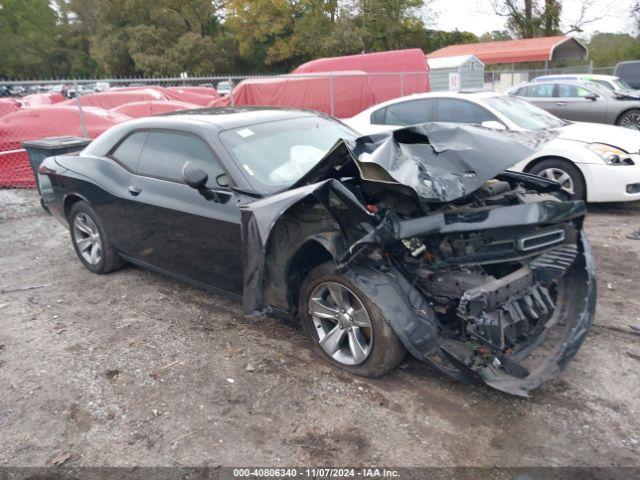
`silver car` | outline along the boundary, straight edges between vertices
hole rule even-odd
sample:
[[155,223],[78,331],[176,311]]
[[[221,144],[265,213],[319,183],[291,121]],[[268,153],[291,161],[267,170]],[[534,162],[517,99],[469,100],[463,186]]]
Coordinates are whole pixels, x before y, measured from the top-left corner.
[[586,74],[557,74],[555,75],[544,75],[531,80],[534,82],[566,81],[593,82],[619,94],[640,96],[640,90],[636,90],[627,85],[623,80],[616,76],[612,75]]
[[593,82],[587,82],[560,80],[540,81],[525,83],[511,89],[506,93],[522,98],[535,105],[561,118],[575,121],[611,124],[633,129],[640,130],[640,97],[613,92]]

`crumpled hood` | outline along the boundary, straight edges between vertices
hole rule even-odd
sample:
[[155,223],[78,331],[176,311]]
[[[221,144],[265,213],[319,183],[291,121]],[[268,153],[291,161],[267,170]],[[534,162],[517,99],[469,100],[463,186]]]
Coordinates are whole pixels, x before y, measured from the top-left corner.
[[388,132],[360,137],[353,142],[339,141],[315,167],[290,188],[294,189],[330,178],[340,178],[339,172],[351,162],[355,163],[362,180],[388,184],[389,188],[411,189],[421,202],[449,202],[465,196],[480,188],[485,182],[530,156],[545,143],[556,136],[555,132],[542,131],[528,132],[498,131],[477,126],[435,122],[422,124]]
[[613,146],[624,150],[629,153],[636,153],[640,152],[640,131],[637,131],[617,126],[582,122],[575,122],[559,128],[555,130],[558,134],[558,138],[588,143],[601,143]]

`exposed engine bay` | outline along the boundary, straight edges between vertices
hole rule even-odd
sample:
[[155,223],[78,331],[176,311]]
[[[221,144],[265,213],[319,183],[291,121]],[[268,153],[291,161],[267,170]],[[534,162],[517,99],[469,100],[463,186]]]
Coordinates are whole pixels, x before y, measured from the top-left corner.
[[[245,257],[245,291],[253,293],[244,300],[248,312],[283,303],[263,282],[275,285],[286,283],[286,251],[312,241],[321,244],[336,262],[337,268],[375,301],[403,344],[415,357],[428,362],[446,374],[463,381],[481,381],[497,389],[520,396],[561,372],[585,338],[595,310],[595,271],[588,241],[581,230],[586,209],[583,202],[570,200],[557,183],[533,176],[503,170],[529,155],[541,138],[518,139],[475,127],[424,125],[374,137],[363,137],[354,145],[340,144],[297,184],[279,195],[248,203],[243,212],[243,226],[249,240],[264,256]],[[318,216],[308,214],[311,206]]]
[[[397,267],[404,271],[415,287],[426,298],[438,317],[441,336],[458,355],[457,359],[469,367],[485,366],[490,363],[503,368],[515,377],[526,378],[529,374],[528,369],[514,361],[506,354],[525,347],[553,322],[563,277],[574,264],[579,254],[578,243],[580,221],[571,220],[553,225],[507,227],[474,231],[455,232],[403,239],[401,243],[405,250],[397,248],[391,254]],[[493,208],[539,202],[562,202],[557,196],[527,190],[521,185],[513,186],[507,181],[491,180],[472,195],[465,204],[443,207],[448,215],[479,215]]]

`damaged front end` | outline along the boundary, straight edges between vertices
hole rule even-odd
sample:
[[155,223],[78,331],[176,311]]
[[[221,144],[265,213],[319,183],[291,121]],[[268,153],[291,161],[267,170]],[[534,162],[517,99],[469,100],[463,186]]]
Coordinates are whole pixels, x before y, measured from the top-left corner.
[[312,242],[322,246],[341,272],[375,303],[407,349],[418,359],[428,362],[444,373],[461,381],[481,381],[498,390],[522,396],[562,371],[584,340],[595,310],[596,287],[593,256],[581,226],[586,212],[584,202],[568,200],[558,184],[537,177],[504,171],[523,159],[548,138],[489,131],[478,127],[427,124],[381,135],[359,138],[354,145],[341,142],[311,171],[287,191],[242,205],[245,277],[245,308],[253,313],[272,306],[294,309],[295,286],[304,272],[294,256]]

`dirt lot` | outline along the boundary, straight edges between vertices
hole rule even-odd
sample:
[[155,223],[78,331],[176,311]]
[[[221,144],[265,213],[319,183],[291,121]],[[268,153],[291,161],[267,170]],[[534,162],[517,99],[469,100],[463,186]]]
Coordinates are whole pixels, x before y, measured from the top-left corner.
[[[412,359],[391,375],[375,381],[349,376],[326,365],[311,354],[302,331],[275,318],[259,320],[245,316],[239,304],[134,267],[101,277],[86,271],[76,257],[65,229],[39,209],[34,192],[0,190],[0,466],[49,465],[61,452],[70,454],[67,465],[87,466],[256,465],[521,466],[640,466],[640,335],[632,334],[629,325],[640,325],[640,241],[627,239],[625,235],[640,227],[640,205],[592,206],[587,228],[594,247],[599,270],[599,301],[595,324],[585,344],[563,376],[536,391],[529,400],[510,397],[481,386],[458,385]],[[44,285],[27,291],[17,288]]]

